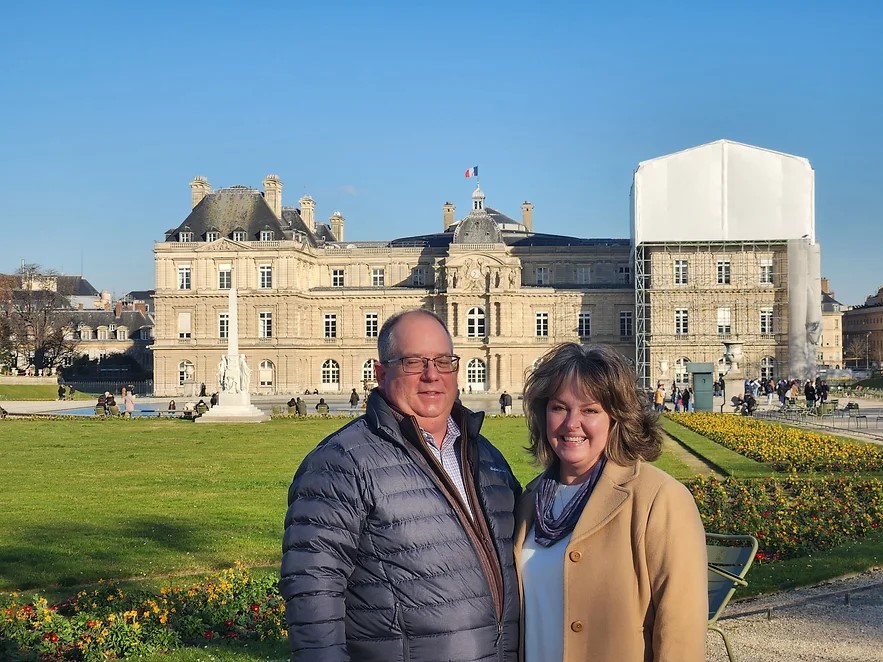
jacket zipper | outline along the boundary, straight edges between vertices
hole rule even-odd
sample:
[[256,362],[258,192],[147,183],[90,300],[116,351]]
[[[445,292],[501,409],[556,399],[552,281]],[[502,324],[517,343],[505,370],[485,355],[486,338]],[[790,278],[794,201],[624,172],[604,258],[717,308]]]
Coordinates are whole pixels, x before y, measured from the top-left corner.
[[[488,537],[487,524],[483,516],[476,494],[473,475],[469,471],[469,465],[465,460],[465,448],[468,437],[465,419],[461,421],[461,474],[469,477],[464,479],[468,497],[472,502],[475,514],[471,517],[464,505],[456,487],[440,463],[426,447],[427,443],[413,417],[411,423],[424,447],[419,455],[432,466],[432,474],[438,482],[443,494],[454,508],[475,551],[488,584],[495,610],[497,630],[496,648],[502,636],[503,624],[502,570],[496,557],[496,550],[492,547]],[[484,525],[484,531],[480,530],[478,522]]]

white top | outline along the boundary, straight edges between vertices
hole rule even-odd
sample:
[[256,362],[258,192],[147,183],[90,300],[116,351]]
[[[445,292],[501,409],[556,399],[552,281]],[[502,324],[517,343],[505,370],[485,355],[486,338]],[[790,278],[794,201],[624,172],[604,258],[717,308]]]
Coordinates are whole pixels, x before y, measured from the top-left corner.
[[[523,585],[525,617],[525,643],[524,662],[557,662],[563,659],[564,616],[563,603],[564,588],[563,583],[564,558],[571,535],[569,534],[550,547],[544,547],[535,542],[535,530],[533,526],[527,533],[519,561]],[[583,484],[562,485],[558,487],[552,509],[552,516],[558,518],[566,504],[576,493]]]

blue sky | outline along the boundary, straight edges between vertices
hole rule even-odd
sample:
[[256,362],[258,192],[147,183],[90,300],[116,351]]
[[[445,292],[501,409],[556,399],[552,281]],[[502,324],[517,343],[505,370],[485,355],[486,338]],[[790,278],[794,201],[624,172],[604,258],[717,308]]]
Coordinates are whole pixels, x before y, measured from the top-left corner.
[[535,203],[534,230],[588,237],[628,237],[630,180],[637,162],[723,138],[808,157],[816,172],[816,235],[822,246],[822,269],[842,303],[860,304],[883,283],[879,260],[883,139],[883,3],[870,1],[790,2],[466,2],[86,2],[5,3],[0,42],[4,71],[0,88],[0,220],[3,230],[0,272],[12,272],[22,259],[71,274],[82,273],[97,287],[117,293],[153,287],[152,245],[189,213],[191,177],[202,174],[216,187],[242,184],[259,188],[266,173],[277,173],[284,182],[283,203],[292,207],[304,192],[316,199],[319,220],[338,210],[346,217],[346,239],[385,239],[440,230],[443,202],[453,200],[460,216],[467,214],[473,183],[462,176],[467,167],[478,164],[488,204],[518,219],[522,200]]

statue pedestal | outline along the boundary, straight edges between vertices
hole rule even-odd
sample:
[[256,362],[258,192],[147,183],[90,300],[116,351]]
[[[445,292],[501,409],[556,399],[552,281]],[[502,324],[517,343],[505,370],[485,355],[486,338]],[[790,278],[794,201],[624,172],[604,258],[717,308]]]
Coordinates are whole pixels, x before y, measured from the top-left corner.
[[[732,370],[724,376],[724,397],[726,406],[730,406],[732,397],[736,395],[743,398],[745,385],[744,386],[745,376],[741,370]],[[724,411],[727,411],[725,406]]]
[[229,422],[262,422],[270,419],[269,416],[250,402],[250,394],[244,392],[232,393],[222,391],[219,395],[219,404],[212,408],[202,416],[196,419],[196,423]]

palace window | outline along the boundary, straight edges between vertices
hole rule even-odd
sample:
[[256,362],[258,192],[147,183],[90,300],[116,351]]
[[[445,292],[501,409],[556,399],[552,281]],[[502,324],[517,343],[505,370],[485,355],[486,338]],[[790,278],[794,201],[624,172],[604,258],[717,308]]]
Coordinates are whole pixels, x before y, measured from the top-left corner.
[[537,266],[536,269],[536,285],[541,286],[545,286],[550,284],[551,280],[550,268],[545,266]]
[[274,231],[270,230],[261,230],[259,235],[260,241],[274,241]]
[[424,287],[426,283],[426,273],[425,268],[421,267],[415,267],[412,273],[412,285],[416,287]]
[[229,265],[222,265],[218,267],[218,289],[231,289],[232,285],[232,267]]
[[486,335],[486,320],[484,310],[478,307],[469,308],[467,315],[467,337],[474,338],[484,338]]
[[337,338],[337,314],[324,314],[324,338]]
[[760,261],[760,284],[773,284],[773,262],[772,258],[762,258]]
[[272,288],[273,279],[272,274],[272,265],[259,265],[259,287],[262,289],[268,289]]
[[675,335],[687,335],[689,332],[689,313],[687,309],[675,309]]
[[191,320],[191,311],[179,311],[177,316],[178,324],[178,339],[188,339],[192,337]]
[[229,338],[229,313],[219,313],[218,320],[218,337],[221,339],[225,339]]
[[233,240],[236,241],[243,242],[247,240],[247,233],[244,231],[234,231],[232,235]]
[[773,307],[765,307],[760,309],[760,334],[774,334],[773,317]]
[[210,231],[206,233],[206,242],[213,242],[219,239],[219,233],[215,231]]
[[674,284],[688,284],[688,260],[674,260]]
[[340,380],[340,368],[338,363],[331,359],[327,359],[322,365],[320,378],[323,385],[335,386],[339,384]]
[[332,287],[340,288],[344,287],[344,269],[333,269],[331,273],[331,281]]
[[469,361],[467,368],[467,383],[471,385],[477,385],[484,389],[487,378],[487,371],[485,363],[479,359],[476,358]]
[[372,270],[372,287],[385,287],[385,273],[383,268],[376,268]]
[[374,338],[378,337],[379,321],[379,314],[376,312],[365,312],[365,338]]
[[535,316],[535,335],[538,337],[549,337],[549,316],[548,312],[538,312]]
[[190,266],[178,266],[178,290],[187,290],[191,289],[192,275],[192,271]]
[[260,386],[265,387],[269,387],[273,385],[274,381],[274,366],[272,362],[268,360],[264,360],[259,364],[258,377]]
[[717,284],[731,284],[731,265],[729,261],[717,261],[716,265],[717,267]]
[[731,333],[731,310],[727,307],[717,308],[717,333],[720,335],[727,335]]
[[272,312],[269,311],[259,312],[259,338],[268,339],[273,337],[273,321]]
[[580,338],[588,338],[591,334],[591,312],[583,311],[578,314],[578,320],[577,333]]
[[619,315],[620,329],[620,338],[629,338],[633,337],[633,315],[631,311],[620,311]]

